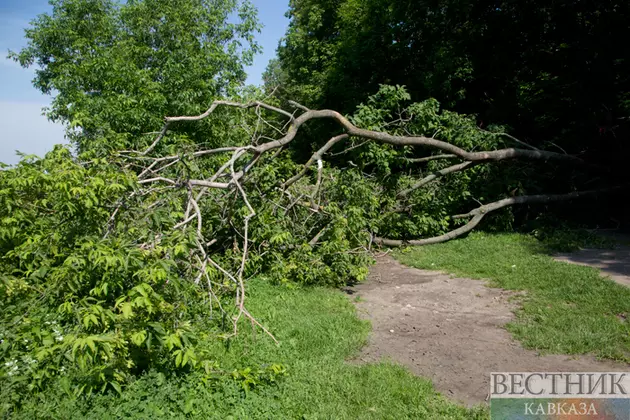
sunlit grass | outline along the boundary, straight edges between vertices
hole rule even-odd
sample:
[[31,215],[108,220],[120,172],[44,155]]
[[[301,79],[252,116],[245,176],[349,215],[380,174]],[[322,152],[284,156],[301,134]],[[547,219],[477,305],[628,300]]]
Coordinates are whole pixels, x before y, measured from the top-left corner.
[[591,353],[600,357],[630,362],[630,323],[624,319],[630,314],[630,289],[601,276],[597,269],[554,261],[545,251],[545,246],[531,236],[515,234],[492,235],[477,233],[466,238],[433,246],[411,249],[406,252],[398,252],[397,257],[405,264],[419,268],[443,270],[461,276],[490,280],[491,285],[510,290],[521,290],[526,292],[524,297],[520,298],[521,308],[516,314],[516,320],[507,327],[525,347],[552,353],[569,354],[582,354]]

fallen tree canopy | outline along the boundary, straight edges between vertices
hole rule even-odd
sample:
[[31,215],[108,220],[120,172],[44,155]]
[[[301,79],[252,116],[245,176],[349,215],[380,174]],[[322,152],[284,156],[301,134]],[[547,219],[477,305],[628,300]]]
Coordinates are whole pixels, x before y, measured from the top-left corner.
[[[548,170],[558,175],[558,189],[596,169],[575,156],[529,148],[513,148],[514,139],[499,132],[480,131],[472,118],[441,110],[433,100],[410,104],[403,88],[385,86],[350,118],[331,110],[311,110],[293,102],[291,110],[263,101],[216,101],[201,115],[167,117],[161,130],[133,141],[146,146],[142,149],[117,151],[105,157],[93,151],[74,158],[66,148],[58,147],[43,159],[26,158],[15,167],[0,172],[0,239],[2,375],[10,387],[42,388],[51,380],[72,380],[78,392],[120,388],[134,375],[150,368],[177,370],[201,369],[211,378],[221,372],[220,362],[205,357],[204,342],[233,338],[241,320],[248,320],[274,340],[272,320],[268,325],[247,310],[247,279],[261,275],[279,283],[338,285],[365,278],[374,246],[424,245],[453,239],[472,230],[491,212],[499,214],[490,224],[510,226],[512,205],[579,199],[617,191],[621,186],[538,194],[532,173]],[[191,142],[186,134],[198,124],[208,132],[207,142]],[[316,144],[305,143],[300,133],[313,127],[310,136],[325,132],[333,135]]]
[[[333,146],[342,145],[351,138],[398,146],[426,147],[449,153],[417,158],[408,158],[408,162],[427,162],[432,160],[460,158],[463,162],[438,170],[423,177],[410,187],[396,193],[395,198],[403,200],[415,190],[421,188],[443,176],[462,171],[480,164],[513,159],[555,161],[576,165],[588,165],[579,158],[571,155],[545,151],[513,148],[468,152],[453,144],[430,137],[410,135],[394,135],[384,132],[358,128],[338,112],[331,110],[311,110],[294,102],[290,103],[297,109],[304,112],[299,116],[262,102],[239,103],[226,101],[215,101],[207,111],[197,116],[168,117],[160,135],[145,151],[134,153],[146,157],[161,139],[171,123],[181,121],[197,121],[206,118],[220,106],[259,110],[264,109],[287,118],[288,130],[280,138],[257,145],[249,145],[241,147],[225,147],[194,152],[194,157],[219,153],[231,153],[230,159],[207,180],[190,179],[178,181],[156,175],[162,170],[178,162],[179,156],[149,158],[150,165],[142,171],[139,177],[139,184],[165,183],[172,185],[185,185],[190,189],[197,187],[204,187],[196,197],[190,196],[186,213],[187,217],[178,227],[188,223],[197,218],[197,230],[201,244],[206,240],[201,234],[202,219],[197,201],[205,195],[208,188],[238,190],[250,213],[244,218],[246,234],[249,219],[257,214],[251,206],[240,182],[265,153],[277,151],[273,158],[295,139],[301,126],[312,120],[323,119],[333,119],[344,133],[333,137],[314,153],[297,174],[275,186],[287,197],[292,198],[289,188],[308,174],[309,169],[317,162],[316,181],[309,196],[310,204],[296,200],[290,204],[304,206],[317,213],[331,203],[314,202],[315,197],[321,197],[320,190],[324,172],[325,155]],[[438,236],[417,240],[396,240],[371,236],[375,243],[391,246],[435,244],[456,238],[474,229],[485,215],[511,205],[523,204],[548,203],[595,196],[620,190],[622,185],[595,190],[575,191],[564,194],[547,194],[513,197],[482,205],[468,213],[450,216],[452,220],[471,218],[467,224]],[[250,159],[239,168],[235,169],[235,162],[245,155],[250,155]],[[399,213],[411,209],[398,206],[393,211]],[[307,243],[314,245],[320,237],[321,230],[317,237]],[[392,209],[384,208],[382,212],[386,213]],[[222,178],[228,182],[215,182]],[[518,140],[506,135],[516,141],[527,146]],[[194,214],[188,217],[192,208]],[[242,248],[247,246],[246,240]]]

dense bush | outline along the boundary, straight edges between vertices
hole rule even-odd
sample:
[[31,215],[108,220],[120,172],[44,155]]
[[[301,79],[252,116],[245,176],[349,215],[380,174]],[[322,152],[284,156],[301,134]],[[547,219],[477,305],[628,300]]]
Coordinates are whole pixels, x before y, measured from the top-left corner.
[[[404,418],[487,419],[487,410],[464,408],[438,395],[429,381],[412,374],[402,367],[387,363],[369,364],[347,363],[348,359],[354,357],[364,344],[370,329],[368,324],[358,318],[353,303],[342,294],[328,288],[312,287],[278,287],[261,280],[249,283],[250,309],[269,324],[281,345],[277,346],[270,340],[265,340],[245,325],[242,332],[226,346],[216,341],[207,345],[216,360],[222,360],[222,367],[228,374],[205,381],[202,373],[172,374],[154,371],[140,376],[126,387],[120,395],[115,392],[76,397],[56,386],[31,397],[9,415],[13,419],[55,418],[108,419],[162,419],[185,418],[224,419],[269,419],[328,418],[333,412],[336,419],[352,419],[360,415],[364,419]],[[287,366],[286,373],[272,362],[278,362]],[[0,418],[4,414],[0,403]]]
[[59,147],[42,159],[26,158],[16,168],[0,172],[0,279],[0,324],[3,392],[17,392],[22,386],[31,390],[45,386],[47,381],[62,374],[81,384],[77,391],[111,387],[118,390],[131,374],[139,372],[156,363],[181,367],[203,361],[193,348],[202,330],[209,334],[207,312],[211,306],[189,280],[190,265],[187,261],[188,238],[184,234],[165,236],[156,247],[147,245],[148,234],[153,227],[168,224],[168,215],[156,213],[148,215],[139,214],[135,221],[125,217],[126,228],[105,238],[109,219],[122,196],[135,187],[135,175],[99,159],[79,163],[65,148]]

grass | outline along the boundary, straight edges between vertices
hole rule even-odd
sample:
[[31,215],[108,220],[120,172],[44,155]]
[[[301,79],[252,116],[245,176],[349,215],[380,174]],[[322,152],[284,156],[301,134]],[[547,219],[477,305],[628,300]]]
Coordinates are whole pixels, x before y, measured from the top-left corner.
[[241,326],[241,333],[228,347],[216,343],[210,349],[223,368],[229,370],[271,363],[281,363],[287,367],[287,375],[274,384],[261,386],[246,393],[235,380],[225,379],[210,388],[202,384],[195,375],[168,378],[159,374],[147,374],[125,389],[120,397],[116,394],[95,396],[85,399],[74,399],[54,390],[33,398],[14,418],[152,418],[283,419],[487,419],[487,408],[468,409],[453,403],[438,395],[429,381],[414,376],[403,368],[389,363],[371,364],[347,363],[347,359],[355,355],[365,343],[370,328],[367,323],[358,319],[352,304],[341,292],[329,289],[274,287],[262,281],[253,281],[249,286],[248,304],[250,310],[261,322],[270,327],[280,343],[279,347],[260,333],[254,335],[246,322]]
[[630,362],[630,323],[624,319],[630,315],[630,289],[602,277],[597,269],[554,261],[546,252],[548,246],[530,236],[515,234],[490,235],[476,232],[466,238],[433,246],[413,249],[397,253],[397,258],[405,264],[419,268],[443,270],[456,275],[480,279],[489,279],[491,286],[526,292],[523,297],[519,297],[522,308],[516,312],[516,320],[506,326],[525,347],[550,353],[567,354],[593,354],[601,358]]
[[572,252],[584,248],[608,249],[614,247],[620,240],[611,236],[606,236],[581,228],[570,228],[558,221],[555,222],[560,226],[553,227],[548,225],[534,231],[534,236],[541,240],[543,246],[550,252]]

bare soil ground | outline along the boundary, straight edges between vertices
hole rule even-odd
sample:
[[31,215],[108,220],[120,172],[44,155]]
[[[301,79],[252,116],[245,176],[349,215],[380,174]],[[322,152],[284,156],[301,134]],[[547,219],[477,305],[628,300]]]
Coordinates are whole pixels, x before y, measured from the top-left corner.
[[488,399],[490,372],[521,371],[611,371],[628,370],[626,364],[598,361],[592,357],[580,357],[557,355],[540,355],[535,351],[523,349],[502,326],[513,319],[514,305],[509,299],[514,293],[499,289],[486,287],[483,281],[454,277],[438,272],[421,270],[404,266],[389,255],[378,259],[367,281],[348,289],[348,293],[361,298],[355,300],[360,315],[371,321],[373,328],[369,343],[359,358],[363,361],[377,361],[385,358],[404,365],[417,375],[430,378],[442,394],[468,405],[482,403]]

